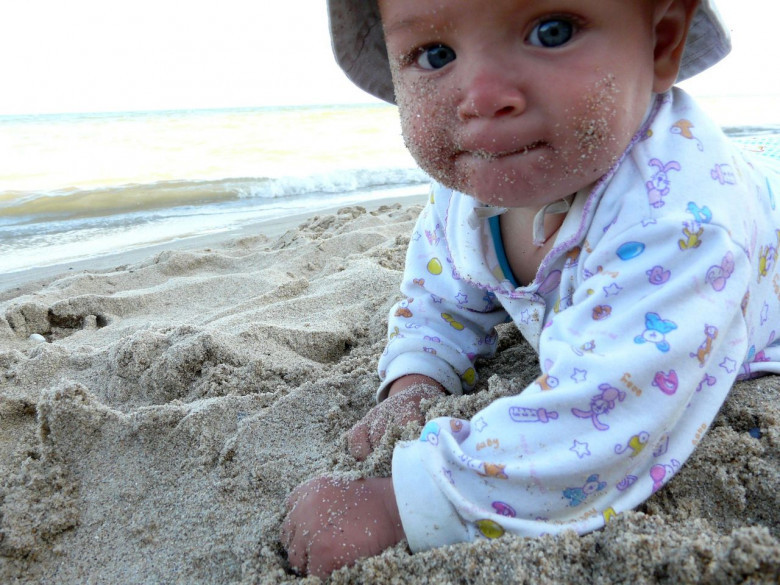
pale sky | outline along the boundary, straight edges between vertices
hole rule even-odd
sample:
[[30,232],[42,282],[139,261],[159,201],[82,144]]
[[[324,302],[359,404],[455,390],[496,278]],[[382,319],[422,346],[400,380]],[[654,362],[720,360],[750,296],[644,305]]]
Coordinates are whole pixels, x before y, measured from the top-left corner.
[[[324,0],[7,0],[0,4],[0,114],[203,108],[368,102],[373,99],[352,86],[334,63],[330,49]],[[735,48],[728,60],[685,86],[693,94],[780,94],[776,24],[780,21],[780,3],[775,0],[719,0],[718,5],[732,31]]]

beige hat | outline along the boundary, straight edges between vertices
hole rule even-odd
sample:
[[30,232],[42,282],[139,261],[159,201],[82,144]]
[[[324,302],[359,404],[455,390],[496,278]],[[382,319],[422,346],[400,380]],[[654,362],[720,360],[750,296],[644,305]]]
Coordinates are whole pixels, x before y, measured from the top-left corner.
[[[331,39],[335,58],[350,80],[365,91],[390,103],[394,103],[394,92],[378,7],[375,0],[328,0]],[[677,81],[681,81],[702,72],[725,57],[731,49],[730,35],[712,0],[702,0],[690,28]]]

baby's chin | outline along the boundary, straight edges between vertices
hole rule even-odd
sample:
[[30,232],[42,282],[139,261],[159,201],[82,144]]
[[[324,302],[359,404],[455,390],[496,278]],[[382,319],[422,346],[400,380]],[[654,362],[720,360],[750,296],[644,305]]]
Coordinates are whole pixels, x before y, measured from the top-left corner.
[[442,177],[442,180],[432,177],[439,183],[446,187],[475,199],[483,204],[497,207],[516,208],[527,208],[537,210],[546,205],[565,198],[593,185],[593,181],[561,181],[557,186],[550,183],[543,185],[534,185],[520,181],[495,185],[475,185],[466,179],[454,180],[450,177]]
[[[463,157],[437,157],[434,164],[421,164],[422,168],[437,182],[446,187],[472,197],[484,204],[501,207],[523,207],[539,209],[545,205],[567,197],[593,184],[601,174],[595,168],[593,173],[584,173],[581,168],[573,171],[562,170],[559,165],[547,158],[538,157],[532,164],[512,164],[512,159],[486,162],[467,159]],[[430,163],[430,159],[417,162]]]

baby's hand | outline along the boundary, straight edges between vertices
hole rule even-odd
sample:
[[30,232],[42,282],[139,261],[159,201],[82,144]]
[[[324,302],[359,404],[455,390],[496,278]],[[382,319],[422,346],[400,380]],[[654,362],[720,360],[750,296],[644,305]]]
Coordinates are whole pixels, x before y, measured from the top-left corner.
[[393,490],[391,478],[374,478],[358,480],[346,480],[322,475],[297,487],[288,500],[288,514],[282,526],[281,542],[287,549],[290,566],[296,571],[325,578],[334,570],[349,564],[360,558],[375,555],[405,538]]
[[357,423],[348,431],[348,447],[351,454],[358,460],[364,460],[379,443],[390,425],[403,426],[412,421],[424,423],[424,417],[420,410],[420,403],[422,399],[442,396],[445,392],[444,388],[433,379],[420,375],[409,375],[398,379],[392,385],[387,398],[372,409]]

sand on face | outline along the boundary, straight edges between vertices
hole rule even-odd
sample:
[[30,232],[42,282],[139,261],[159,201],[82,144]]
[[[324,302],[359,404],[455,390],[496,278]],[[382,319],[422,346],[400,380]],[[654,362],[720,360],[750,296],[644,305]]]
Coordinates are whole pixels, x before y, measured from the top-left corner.
[[[312,219],[279,238],[249,237],[212,249],[169,251],[110,270],[69,274],[0,297],[0,582],[275,583],[300,580],[288,573],[277,535],[287,495],[301,481],[332,470],[350,476],[388,474],[393,443],[417,436],[419,425],[391,431],[376,452],[361,464],[347,455],[344,433],[371,407],[378,380],[374,369],[385,340],[386,314],[397,298],[406,247],[420,207],[394,205],[371,212],[355,207]],[[617,517],[604,530],[581,537],[572,534],[534,539],[506,537],[411,555],[403,544],[332,575],[335,583],[658,582],[776,582],[780,577],[778,407],[780,377],[767,377],[738,384],[696,453],[670,484],[635,512]],[[425,403],[428,417],[447,415],[467,417],[495,398],[517,392],[539,374],[535,355],[511,325],[501,328],[497,358],[480,363],[482,381],[476,394]]]

